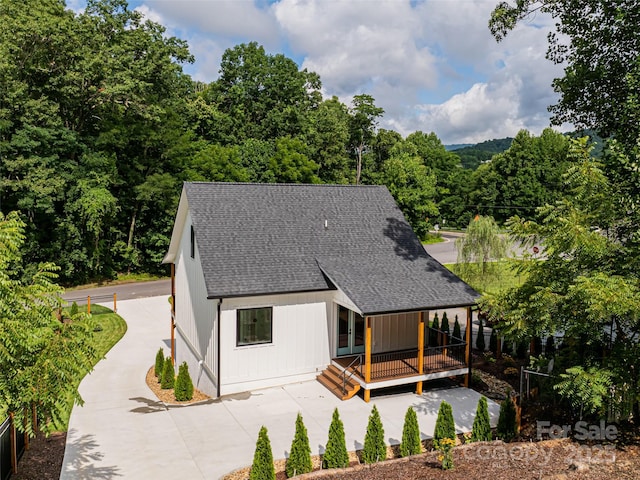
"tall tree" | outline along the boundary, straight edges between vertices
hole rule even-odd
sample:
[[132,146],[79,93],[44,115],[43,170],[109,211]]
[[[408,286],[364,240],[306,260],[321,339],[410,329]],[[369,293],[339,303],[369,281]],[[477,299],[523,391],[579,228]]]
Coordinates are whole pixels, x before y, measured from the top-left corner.
[[226,50],[222,56],[219,79],[211,84],[208,96],[209,103],[216,105],[217,110],[227,115],[231,122],[229,135],[237,144],[251,137],[263,140],[286,136],[294,137],[304,135],[308,132],[309,126],[308,116],[311,110],[315,109],[321,100],[320,88],[321,83],[318,75],[305,69],[300,70],[294,61],[281,54],[271,55],[266,53],[264,47],[254,42],[242,44]]
[[473,188],[469,198],[480,214],[493,216],[497,222],[501,224],[514,214],[534,218],[536,207],[551,203],[560,198],[563,187],[562,177],[568,165],[567,155],[569,140],[566,136],[546,128],[540,136],[534,136],[525,130],[520,131],[513,140],[510,148],[503,152],[495,155],[489,163],[480,166],[474,173],[472,177]]
[[350,159],[348,150],[350,117],[347,107],[335,97],[324,101],[311,114],[310,129],[306,140],[310,151],[309,156],[311,160],[318,164],[318,175],[322,182],[343,184],[352,181],[353,173],[349,165]]
[[427,234],[431,224],[430,219],[437,215],[438,211],[434,201],[436,179],[429,169],[423,165],[420,158],[406,153],[396,153],[394,148],[390,158],[385,161],[379,176],[379,181],[387,187],[410,224],[420,238],[424,238]]
[[[556,368],[599,367],[600,374],[589,368],[567,372],[584,372],[611,382],[613,390],[607,390],[609,406],[623,417],[640,415],[640,376],[637,370],[637,360],[640,356],[640,284],[637,277],[640,261],[637,235],[623,235],[632,219],[638,217],[638,202],[610,182],[602,170],[602,164],[591,158],[586,138],[572,142],[570,153],[575,163],[565,175],[569,194],[555,204],[541,207],[540,223],[515,217],[508,223],[512,236],[526,247],[541,243],[546,260],[531,258],[520,264],[526,279],[522,285],[485,300],[492,318],[499,323],[500,330],[513,338],[525,338],[546,333],[564,332],[567,344],[573,342],[578,346]],[[575,378],[587,377],[581,374]]]
[[458,252],[458,261],[456,265],[457,272],[465,278],[472,278],[477,279],[478,283],[484,286],[487,279],[493,272],[493,263],[504,259],[508,252],[508,241],[501,233],[493,217],[478,216],[469,223],[465,235],[460,237],[455,241]]
[[[124,0],[90,0],[84,12],[78,15],[66,9],[63,0],[28,1],[0,0],[0,58],[0,157],[0,183],[3,210],[20,209],[27,221],[25,259],[34,263],[51,258],[60,258],[62,279],[81,281],[93,276],[110,276],[116,264],[138,257],[150,269],[168,242],[168,216],[151,212],[149,190],[163,185],[163,197],[178,198],[179,184],[147,182],[157,174],[180,174],[180,163],[175,160],[176,145],[184,141],[187,132],[180,106],[193,85],[182,73],[180,63],[192,60],[185,42],[166,35],[162,26],[144,19],[140,12],[129,10]],[[131,195],[139,186],[143,192]]]
[[352,102],[350,110],[351,117],[350,128],[350,146],[356,157],[356,184],[360,183],[362,172],[363,155],[370,146],[375,134],[378,123],[377,119],[384,114],[384,109],[375,106],[375,99],[370,95],[364,94],[354,96]]
[[81,377],[92,368],[95,354],[90,342],[93,330],[91,322],[80,314],[68,323],[62,323],[53,315],[61,301],[60,297],[61,289],[55,283],[57,267],[52,264],[41,264],[31,275],[26,275],[20,253],[23,246],[25,225],[14,211],[6,216],[0,215],[0,321],[0,337],[2,345],[0,349],[0,409],[14,413],[16,427],[33,435],[35,427],[31,408],[37,408],[37,416],[45,421],[39,426],[48,434],[60,424],[60,406],[69,399],[81,402],[77,386],[71,379]]

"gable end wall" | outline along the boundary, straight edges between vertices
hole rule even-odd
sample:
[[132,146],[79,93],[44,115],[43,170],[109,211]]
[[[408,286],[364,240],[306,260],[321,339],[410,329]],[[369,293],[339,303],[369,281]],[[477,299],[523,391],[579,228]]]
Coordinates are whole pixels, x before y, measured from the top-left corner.
[[214,397],[218,397],[216,374],[217,370],[216,366],[217,358],[215,350],[217,343],[216,339],[217,327],[217,300],[208,300],[197,244],[195,251],[195,258],[191,258],[191,243],[190,232],[192,223],[190,214],[187,215],[175,261],[176,305],[176,369],[183,361],[187,362],[194,386],[205,393]]

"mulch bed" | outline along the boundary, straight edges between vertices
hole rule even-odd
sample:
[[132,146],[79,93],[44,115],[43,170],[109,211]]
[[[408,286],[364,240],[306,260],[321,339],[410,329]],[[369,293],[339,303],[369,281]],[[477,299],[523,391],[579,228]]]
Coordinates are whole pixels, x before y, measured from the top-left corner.
[[66,442],[66,432],[52,434],[47,438],[40,432],[37,437],[30,440],[29,449],[25,451],[21,459],[18,464],[18,473],[11,476],[11,480],[33,480],[40,479],[45,480],[52,479],[59,479],[62,466]]
[[168,405],[188,405],[190,404],[208,400],[210,397],[194,388],[194,393],[192,399],[188,401],[177,401],[175,398],[173,389],[162,389],[158,380],[154,373],[154,367],[151,367],[148,371],[146,377],[146,383],[159,400]]

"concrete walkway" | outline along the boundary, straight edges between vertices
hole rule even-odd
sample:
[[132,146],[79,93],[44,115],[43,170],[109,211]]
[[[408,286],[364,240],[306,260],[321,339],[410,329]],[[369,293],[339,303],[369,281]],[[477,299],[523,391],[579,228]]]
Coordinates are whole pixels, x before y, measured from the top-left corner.
[[[369,405],[358,397],[345,402],[340,401],[316,381],[295,384],[236,395],[198,405],[167,408],[157,400],[145,383],[145,377],[160,346],[168,353],[169,314],[167,296],[119,302],[118,312],[127,321],[128,329],[124,337],[81,383],[80,392],[85,402],[84,407],[74,406],[70,421],[61,480],[126,478],[139,480],[186,479],[216,479],[228,472],[251,463],[259,429],[264,424],[268,429],[275,459],[284,458],[288,453],[294,433],[296,414],[301,411],[308,431],[312,454],[322,453],[334,407],[338,407],[345,426],[347,449],[353,450],[362,448],[368,417],[374,403],[379,408],[388,444],[398,444],[401,438],[404,415],[410,405],[416,410],[423,438],[432,436],[440,401],[445,400],[452,405],[457,431],[464,432],[471,430],[479,394],[468,389],[427,390],[422,396],[406,393],[373,397]],[[489,400],[489,408],[493,426],[496,422],[500,406]]]

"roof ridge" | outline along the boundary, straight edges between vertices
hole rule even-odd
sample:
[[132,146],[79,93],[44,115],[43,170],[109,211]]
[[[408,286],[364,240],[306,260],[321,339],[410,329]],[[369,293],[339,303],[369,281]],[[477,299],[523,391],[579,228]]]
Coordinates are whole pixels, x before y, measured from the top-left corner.
[[366,185],[358,184],[360,185],[348,184],[320,184],[298,183],[268,183],[246,182],[223,182],[193,181],[185,181],[184,184],[205,185],[212,185],[231,186],[235,185],[242,186],[262,186],[266,187],[285,186],[293,186],[316,187],[349,188],[384,188],[384,185]]

